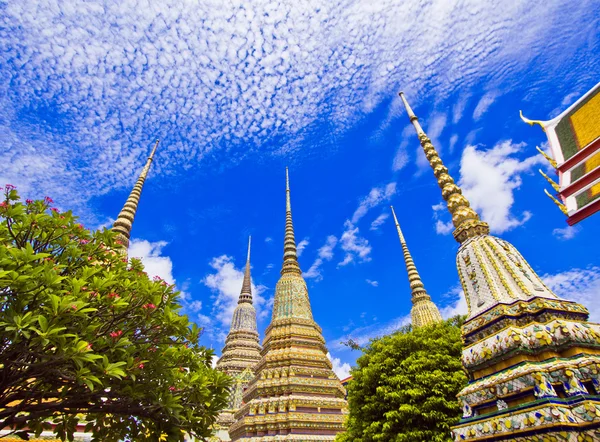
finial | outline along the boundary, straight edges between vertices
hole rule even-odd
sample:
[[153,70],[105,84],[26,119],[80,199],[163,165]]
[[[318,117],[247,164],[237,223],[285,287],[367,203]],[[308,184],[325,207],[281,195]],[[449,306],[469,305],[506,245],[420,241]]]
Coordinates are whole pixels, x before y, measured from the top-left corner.
[[152,160],[154,156],[157,149],[158,145],[160,141],[161,140],[157,139],[149,157],[149,159],[151,159]]
[[251,237],[249,237],[248,245],[247,258],[244,275],[242,287],[238,302],[238,304],[245,302],[252,303],[251,276],[250,254],[251,242]]
[[251,236],[249,236],[248,245],[247,262],[251,261],[250,260],[251,244]]
[[157,140],[146,163],[128,198],[113,225],[112,230],[117,233],[116,239],[120,244],[118,251],[126,257],[133,223],[139,202],[144,183],[150,168],[155,153],[158,146],[159,140]]
[[518,112],[520,113],[520,117],[522,120],[522,121],[531,126],[533,126],[534,124],[538,124],[545,132],[545,129],[544,122],[539,120],[531,120],[525,117],[524,116],[521,110]]
[[281,274],[291,273],[302,274],[298,263],[296,246],[292,218],[290,195],[289,174],[288,168],[286,166],[286,220],[284,244],[284,260],[281,272]]
[[481,221],[478,214],[471,208],[469,203],[463,194],[459,186],[455,184],[454,180],[449,174],[438,153],[428,137],[419,124],[417,118],[410,107],[403,93],[399,93],[408,114],[409,118],[416,130],[419,138],[420,143],[433,170],[444,199],[446,201],[448,209],[452,215],[452,221],[455,228],[453,234],[456,240],[461,243],[472,237],[489,233],[489,227],[487,223]]
[[404,94],[404,92],[399,92],[399,96],[400,96],[406,109],[409,119],[415,128],[415,131],[416,129],[418,135],[424,134],[424,131],[420,125],[417,118],[409,104]]
[[553,196],[545,189],[544,190],[544,191],[549,198],[554,202],[563,213],[564,215],[568,216],[568,212],[566,206],[559,201]]
[[394,210],[393,206],[390,206],[393,216],[394,221],[396,226],[399,238],[401,243],[405,243],[405,239],[401,229]]
[[560,192],[560,188],[558,184],[554,181],[546,174],[540,169],[539,168],[539,173],[544,177],[556,192]]
[[536,146],[536,148],[541,155],[556,169],[557,167],[558,166],[556,161],[548,155],[538,146]]

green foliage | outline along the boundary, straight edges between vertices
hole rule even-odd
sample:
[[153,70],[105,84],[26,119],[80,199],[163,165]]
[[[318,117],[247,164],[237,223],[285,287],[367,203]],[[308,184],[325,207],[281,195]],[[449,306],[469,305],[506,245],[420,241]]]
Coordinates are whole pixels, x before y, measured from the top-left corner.
[[372,441],[421,442],[451,442],[450,427],[458,422],[462,409],[455,395],[466,385],[467,379],[460,360],[462,347],[460,327],[464,318],[457,317],[438,324],[420,328],[405,327],[393,334],[371,341],[357,362],[357,367],[352,370],[353,379],[348,386],[349,413],[346,432],[338,435],[336,442],[368,442]]
[[218,412],[226,406],[230,379],[211,367],[213,352],[199,345],[200,329],[179,313],[180,306],[174,288],[158,278],[149,279],[139,259],[129,262],[114,250],[119,248],[111,231],[89,233],[70,212],[62,213],[50,208],[51,199],[21,202],[15,189],[7,184],[4,201],[0,203],[0,428],[13,428],[20,436],[24,427],[39,435],[53,421],[57,436],[70,441],[79,420],[88,421],[86,429],[93,432],[96,441],[182,441],[185,431],[199,438],[209,437]]

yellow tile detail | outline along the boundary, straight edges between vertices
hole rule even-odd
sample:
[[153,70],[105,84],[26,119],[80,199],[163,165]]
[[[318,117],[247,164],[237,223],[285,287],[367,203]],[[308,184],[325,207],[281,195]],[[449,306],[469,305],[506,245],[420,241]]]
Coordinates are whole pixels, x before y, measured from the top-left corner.
[[584,147],[600,136],[600,93],[597,92],[595,96],[591,98],[588,102],[575,112],[570,118],[575,134],[578,140],[579,148]]

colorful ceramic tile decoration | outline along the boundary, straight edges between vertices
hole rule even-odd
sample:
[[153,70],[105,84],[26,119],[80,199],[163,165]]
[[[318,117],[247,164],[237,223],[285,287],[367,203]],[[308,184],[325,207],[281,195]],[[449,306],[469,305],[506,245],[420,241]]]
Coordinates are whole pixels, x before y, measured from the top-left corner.
[[290,200],[289,179],[286,179],[286,224],[284,244],[284,258],[280,279],[276,287],[271,324],[266,328],[261,358],[255,370],[255,376],[243,394],[243,404],[235,414],[235,421],[229,431],[232,440],[245,442],[304,441],[333,441],[336,434],[342,431],[347,408],[344,388],[332,370],[320,327],[313,320],[307,287],[298,263]]
[[[543,282],[515,247],[506,241],[490,235],[488,225],[480,219],[456,184],[401,92],[401,97],[446,201],[455,228],[454,237],[460,244],[457,256],[457,268],[468,306],[469,313],[462,330],[464,343],[462,361],[470,382],[458,395],[463,404],[463,418],[453,430],[454,441],[600,441],[600,324],[587,323],[588,311],[584,306],[558,298]],[[578,140],[589,140],[598,134],[578,128],[574,133]]]
[[550,161],[559,176],[559,184],[554,183],[545,173],[541,172],[557,193],[562,202],[557,200],[549,194],[568,217],[567,221],[571,226],[600,210],[600,83],[599,83],[557,117],[548,121],[529,120],[521,114],[522,120],[531,125],[536,124],[540,125],[547,135],[552,157],[542,152]]

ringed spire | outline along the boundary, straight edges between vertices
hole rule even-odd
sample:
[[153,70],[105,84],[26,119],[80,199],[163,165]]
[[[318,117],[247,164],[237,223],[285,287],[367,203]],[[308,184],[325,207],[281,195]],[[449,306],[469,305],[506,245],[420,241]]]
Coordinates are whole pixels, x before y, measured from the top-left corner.
[[127,256],[132,226],[136,213],[144,183],[146,179],[160,140],[157,139],[153,148],[140,175],[123,207],[113,225],[112,230],[117,233],[117,240],[120,244],[119,250],[123,255]]
[[244,277],[241,291],[239,299],[238,304],[244,303],[245,302],[252,303],[251,273],[250,259],[251,245],[251,236],[249,236],[248,243],[247,259],[245,267]]
[[443,163],[430,139],[423,130],[416,116],[407,101],[402,91],[399,94],[407,111],[409,118],[417,133],[420,143],[433,170],[439,186],[442,191],[442,195],[452,216],[452,221],[455,228],[453,234],[455,238],[459,243],[463,243],[468,239],[477,236],[490,233],[488,224],[480,220],[479,215],[470,207],[470,203],[462,193],[461,189],[449,174],[447,168]]
[[418,327],[425,326],[443,320],[437,307],[432,301],[425,288],[406,243],[405,239],[394,210],[393,206],[390,206],[403,252],[407,272],[411,291],[411,299],[413,306],[411,310],[411,317],[413,326]]
[[296,246],[292,216],[290,196],[289,173],[287,166],[286,169],[286,222],[285,226],[284,249],[283,265],[282,266],[281,275],[289,273],[302,274],[298,261],[297,250]]

